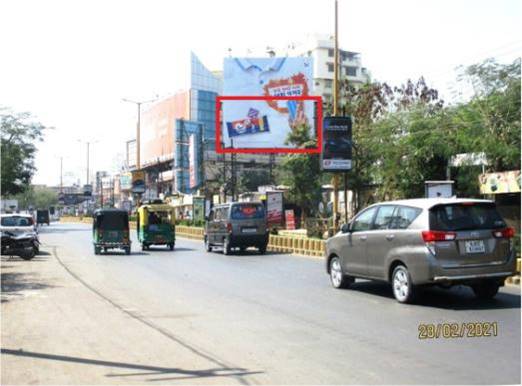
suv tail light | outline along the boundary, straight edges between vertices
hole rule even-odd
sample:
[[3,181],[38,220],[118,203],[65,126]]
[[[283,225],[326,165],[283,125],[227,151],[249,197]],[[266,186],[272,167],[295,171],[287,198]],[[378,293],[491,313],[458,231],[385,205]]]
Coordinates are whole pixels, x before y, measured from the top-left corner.
[[422,237],[424,241],[425,242],[446,241],[452,241],[456,239],[456,233],[454,232],[436,231],[431,230],[429,231],[422,231]]
[[227,223],[227,227],[226,228],[228,233],[232,233],[232,225],[231,223]]
[[513,227],[509,227],[507,228],[501,229],[492,231],[493,236],[496,238],[507,238],[509,239],[514,237],[515,235],[515,230]]

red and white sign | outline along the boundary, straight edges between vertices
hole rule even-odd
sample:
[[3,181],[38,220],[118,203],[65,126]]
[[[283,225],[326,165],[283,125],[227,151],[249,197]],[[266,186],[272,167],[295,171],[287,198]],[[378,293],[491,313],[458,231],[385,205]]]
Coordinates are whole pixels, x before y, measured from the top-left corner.
[[267,192],[267,220],[269,225],[280,225],[282,221],[283,217],[283,192]]
[[286,229],[289,230],[295,230],[295,219],[294,212],[291,208],[290,210],[285,210],[285,215]]

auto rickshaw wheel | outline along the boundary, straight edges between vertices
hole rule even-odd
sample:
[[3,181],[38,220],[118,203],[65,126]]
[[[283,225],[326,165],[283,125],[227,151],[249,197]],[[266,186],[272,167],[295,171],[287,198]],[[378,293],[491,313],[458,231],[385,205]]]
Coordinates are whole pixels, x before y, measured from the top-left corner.
[[145,251],[149,249],[149,248],[148,244],[144,243],[142,243],[142,251]]
[[94,248],[94,253],[95,255],[99,255],[101,251],[101,248],[96,246]]
[[126,255],[130,255],[131,253],[131,248],[129,247],[125,247],[124,250]]
[[174,243],[170,243],[168,246],[171,251],[175,250],[174,249]]

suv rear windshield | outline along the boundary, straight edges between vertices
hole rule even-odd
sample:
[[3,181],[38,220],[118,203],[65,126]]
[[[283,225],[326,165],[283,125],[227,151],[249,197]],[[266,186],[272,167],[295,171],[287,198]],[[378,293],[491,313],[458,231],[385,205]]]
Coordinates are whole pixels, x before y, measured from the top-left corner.
[[232,206],[231,219],[241,220],[242,219],[260,219],[264,218],[264,209],[262,205],[258,204],[240,204]]
[[4,226],[31,226],[34,224],[33,219],[29,217],[14,216],[12,217],[2,217],[1,220],[1,225]]
[[431,230],[452,231],[483,229],[492,229],[505,227],[506,224],[496,209],[495,205],[491,203],[479,203],[472,202],[465,203],[438,205],[431,209],[429,217]]

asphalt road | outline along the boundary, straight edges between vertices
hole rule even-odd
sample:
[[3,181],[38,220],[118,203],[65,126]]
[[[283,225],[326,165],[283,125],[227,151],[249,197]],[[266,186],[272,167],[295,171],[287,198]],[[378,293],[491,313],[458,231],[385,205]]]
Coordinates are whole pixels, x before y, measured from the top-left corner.
[[[521,384],[521,334],[520,287],[508,286],[491,302],[478,302],[467,287],[426,290],[416,305],[401,305],[394,300],[390,288],[385,284],[358,280],[352,289],[336,290],[331,287],[322,259],[271,253],[262,256],[254,252],[226,256],[219,252],[205,253],[202,242],[178,238],[175,251],[171,252],[164,248],[141,252],[135,239],[131,256],[118,253],[94,256],[89,225],[79,224],[54,224],[40,231],[44,254],[30,262],[2,259],[3,286],[2,313],[2,383],[60,383],[152,383],[329,384]],[[419,323],[498,322],[498,337],[419,339]],[[31,276],[37,282],[18,289],[24,296],[16,296],[16,284],[9,284],[3,273]]]

